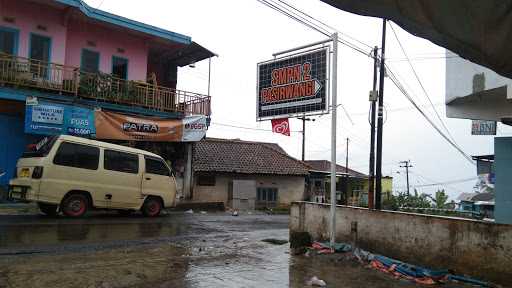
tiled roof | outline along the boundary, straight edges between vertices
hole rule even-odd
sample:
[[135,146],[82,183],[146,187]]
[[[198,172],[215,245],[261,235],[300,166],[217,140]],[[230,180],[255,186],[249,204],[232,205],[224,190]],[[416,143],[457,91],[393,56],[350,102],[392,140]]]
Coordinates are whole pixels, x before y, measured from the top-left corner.
[[[325,172],[327,173],[331,171],[331,162],[326,160],[306,160],[304,163],[310,167],[310,171],[318,171]],[[351,177],[364,178],[368,178],[368,175],[365,174],[351,169],[349,167],[348,172],[348,173]],[[346,173],[346,169],[344,166],[338,165],[337,164],[336,169],[337,173]]]
[[494,200],[494,193],[491,193],[488,192],[484,193],[478,193],[471,198],[472,201],[490,201]]
[[288,155],[279,145],[272,143],[267,143],[238,140],[207,138],[194,144],[193,161],[193,169],[197,172],[219,172],[230,173],[253,174],[282,175],[305,175],[309,174],[308,167],[298,160]]

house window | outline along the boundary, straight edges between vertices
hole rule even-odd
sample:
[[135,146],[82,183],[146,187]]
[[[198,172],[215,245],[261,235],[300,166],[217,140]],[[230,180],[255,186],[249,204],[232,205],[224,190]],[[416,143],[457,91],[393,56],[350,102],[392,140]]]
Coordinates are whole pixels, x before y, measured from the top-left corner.
[[99,52],[94,51],[86,49],[82,49],[81,62],[81,70],[87,72],[91,73],[95,73],[99,72],[99,68],[100,56]]
[[134,174],[138,174],[139,168],[138,155],[110,150],[104,150],[104,169],[108,170],[121,172]]
[[115,77],[126,80],[128,75],[128,60],[125,58],[114,56],[112,58],[112,73]]
[[258,187],[257,190],[257,201],[270,202],[277,202],[278,193],[278,189],[276,188],[270,188]]
[[216,184],[216,179],[214,175],[200,175],[195,179],[197,179],[196,182],[198,186],[215,186]]
[[96,147],[89,146],[65,142],[63,142],[59,147],[57,152],[52,162],[57,165],[71,167],[93,170],[97,170],[98,166],[99,158],[99,149]]
[[48,37],[43,36],[35,34],[32,34],[30,39],[30,58],[44,62],[50,62],[51,44],[51,39]]
[[0,27],[0,52],[3,53],[15,55],[17,54],[18,37],[18,33],[17,31],[13,29],[5,28]]

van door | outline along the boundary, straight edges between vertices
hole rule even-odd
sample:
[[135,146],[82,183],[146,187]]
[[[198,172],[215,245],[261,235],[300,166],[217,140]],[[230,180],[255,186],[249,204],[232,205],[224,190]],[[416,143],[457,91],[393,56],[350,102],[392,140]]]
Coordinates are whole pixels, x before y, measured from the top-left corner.
[[173,178],[168,167],[162,159],[146,156],[145,157],[145,171],[143,179],[142,192],[145,195],[154,195],[163,197],[165,207],[174,205],[175,198],[176,192],[176,186]]
[[110,204],[108,208],[131,209],[138,209],[142,203],[141,188],[142,172],[139,166],[139,155],[110,149],[104,149],[103,165],[104,173],[102,173],[102,178],[103,192],[106,203]]

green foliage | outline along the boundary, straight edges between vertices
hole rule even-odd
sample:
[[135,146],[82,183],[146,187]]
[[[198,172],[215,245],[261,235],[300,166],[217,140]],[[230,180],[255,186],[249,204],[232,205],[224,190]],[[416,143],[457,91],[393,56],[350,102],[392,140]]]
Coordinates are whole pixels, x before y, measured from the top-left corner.
[[405,207],[414,208],[432,208],[432,204],[426,195],[422,194],[420,196],[415,188],[414,195],[408,195],[404,192],[399,192],[398,195],[391,195],[389,199],[383,202],[383,208],[390,210],[398,210]]
[[446,194],[444,189],[440,190],[439,190],[436,192],[434,200],[435,200],[435,207],[439,209],[444,209],[446,205],[448,199],[448,195]]

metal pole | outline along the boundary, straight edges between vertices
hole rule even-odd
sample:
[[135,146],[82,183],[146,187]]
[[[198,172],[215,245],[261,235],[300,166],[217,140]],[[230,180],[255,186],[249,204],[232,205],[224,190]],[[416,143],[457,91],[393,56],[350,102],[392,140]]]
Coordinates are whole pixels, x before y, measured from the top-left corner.
[[208,74],[208,94],[206,95],[210,96],[210,87],[211,71],[211,58],[209,58]]
[[377,129],[377,135],[376,168],[376,182],[375,209],[381,209],[382,182],[382,162],[383,120],[383,107],[384,91],[385,57],[386,24],[387,20],[383,18],[382,45],[380,66],[379,89],[378,114]]
[[348,169],[348,163],[349,143],[349,139],[347,136],[346,141],[346,154],[345,171],[346,175],[345,176],[345,182],[344,189],[347,196],[348,198],[348,182],[349,178]]
[[334,33],[332,36],[333,46],[332,76],[332,96],[331,94],[332,102],[331,107],[332,111],[331,118],[332,122],[331,127],[332,128],[331,135],[331,189],[330,194],[331,202],[330,219],[331,217],[330,226],[330,244],[332,249],[334,248],[336,228],[335,229],[336,205],[336,136],[337,126],[336,128],[337,120],[337,68],[338,46],[338,34]]
[[306,120],[305,116],[301,118],[303,122],[302,128],[302,161],[305,161],[305,136]]
[[399,167],[403,168],[406,168],[406,173],[407,189],[407,196],[410,196],[410,192],[409,179],[409,174],[408,169],[414,166],[410,165],[410,160],[406,160],[408,161],[402,161],[399,163],[403,163],[406,165],[402,166]]
[[[376,116],[375,118],[376,101],[373,99],[371,99],[371,107],[370,111],[371,113],[370,119],[371,117],[371,132],[369,164],[369,179],[368,202],[368,206],[370,210],[375,208],[374,204],[375,196],[375,163],[375,124]],[[372,92],[376,93],[375,92],[377,88],[377,82],[378,60],[378,48],[374,46],[373,54],[374,60],[374,64],[373,85]]]

